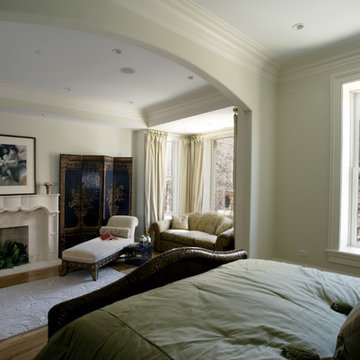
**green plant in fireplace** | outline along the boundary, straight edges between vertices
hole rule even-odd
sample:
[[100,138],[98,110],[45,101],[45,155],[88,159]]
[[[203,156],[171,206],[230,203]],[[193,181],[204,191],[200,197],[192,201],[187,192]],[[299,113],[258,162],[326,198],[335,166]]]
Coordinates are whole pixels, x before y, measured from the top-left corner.
[[12,268],[15,266],[21,265],[28,262],[28,256],[26,252],[27,246],[21,243],[13,241],[6,240],[2,246],[0,246],[0,269]]

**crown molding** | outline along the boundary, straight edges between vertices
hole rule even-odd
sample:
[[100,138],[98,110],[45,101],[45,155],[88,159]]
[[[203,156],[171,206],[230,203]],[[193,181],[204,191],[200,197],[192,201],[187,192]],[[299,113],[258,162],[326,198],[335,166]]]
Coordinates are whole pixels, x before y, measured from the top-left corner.
[[340,67],[349,66],[355,66],[359,67],[360,55],[360,39],[355,39],[355,40],[344,43],[340,45],[327,47],[327,48],[296,58],[295,61],[283,64],[279,76],[279,83],[283,83],[294,80],[313,75],[320,72],[336,70]]
[[8,82],[0,82],[0,109],[6,112],[17,113],[24,115],[36,115],[40,113],[45,113],[48,118],[52,117],[64,120],[79,121],[87,121],[95,124],[99,124],[130,129],[142,129],[171,121],[177,120],[226,107],[232,105],[226,97],[216,89],[211,86],[207,86],[203,88],[187,93],[165,102],[150,106],[141,110],[132,108],[126,104],[120,104],[82,97],[75,97],[71,94],[44,90],[25,85],[21,85]]
[[122,6],[135,13],[161,26],[166,28],[183,37],[207,49],[264,77],[273,81],[277,81],[278,73],[280,65],[273,54],[263,47],[211,13],[201,7],[190,0],[160,0],[154,1],[134,0],[130,1],[126,0],[114,0]]
[[22,85],[8,82],[0,82],[0,104],[4,103],[15,108],[30,109],[37,109],[38,112],[46,112],[56,114],[61,114],[66,116],[76,118],[83,115],[84,120],[102,119],[101,121],[116,124],[126,125],[127,128],[143,128],[146,126],[140,110],[132,108],[126,104],[115,104],[112,102],[100,101],[97,99],[82,97],[76,97],[72,94],[64,94],[54,91],[45,90],[21,84]]
[[143,110],[143,115],[149,127],[158,125],[172,121],[186,118],[192,116],[216,110],[233,105],[229,101],[225,96],[216,89],[210,86],[206,86],[206,87],[199,89],[165,102],[148,107]]

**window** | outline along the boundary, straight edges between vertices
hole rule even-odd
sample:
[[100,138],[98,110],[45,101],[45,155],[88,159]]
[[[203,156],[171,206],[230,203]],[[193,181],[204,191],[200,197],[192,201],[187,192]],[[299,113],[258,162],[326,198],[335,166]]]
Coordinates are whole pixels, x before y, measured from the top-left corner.
[[332,79],[332,129],[330,192],[329,243],[329,261],[354,266],[360,267],[360,175],[359,171],[360,147],[359,135],[360,105],[360,72],[341,76],[337,76]]
[[178,184],[179,182],[177,177],[178,175],[178,157],[179,159],[178,150],[179,145],[178,143],[178,139],[173,137],[168,136],[167,143],[166,163],[165,176],[166,195],[165,200],[165,217],[168,218],[174,213],[177,213],[177,207],[178,201],[177,197],[178,189]]
[[353,207],[354,211],[354,231],[351,243],[351,245],[356,247],[360,247],[360,81],[357,85],[357,89],[354,95],[354,112],[353,117],[355,129],[354,136],[354,146],[355,158],[353,159],[354,163],[354,187],[353,191],[355,195]]
[[233,193],[233,164],[234,142],[234,136],[214,139],[212,143],[213,163],[212,189],[212,210],[233,213],[233,202],[234,198]]
[[343,85],[343,116],[342,120],[343,126],[343,147],[342,151],[343,165],[343,182],[347,181],[348,185],[343,185],[343,194],[342,194],[344,205],[348,207],[348,219],[345,218],[346,210],[342,217],[343,227],[348,227],[347,242],[344,240],[344,245],[350,247],[360,247],[360,218],[359,207],[360,205],[359,198],[360,193],[359,182],[359,116],[360,82],[356,82]]
[[166,161],[165,182],[166,186],[165,199],[165,214],[168,215],[172,214],[173,208],[173,201],[174,197],[173,190],[174,190],[173,185],[173,168],[172,164],[173,162],[172,156],[173,158],[172,147],[172,141],[168,138],[167,145]]
[[[203,160],[204,172],[203,176],[204,182],[204,188],[203,211],[218,211],[224,213],[232,214],[234,205],[233,176],[233,168],[234,138],[232,130],[215,137],[213,133],[207,137],[204,143],[204,162]],[[180,177],[185,175],[181,168],[184,154],[181,151],[181,137],[173,135],[168,137],[167,146],[165,177],[166,194],[165,203],[165,217],[170,218],[172,214],[178,214],[183,212],[184,200],[185,195],[181,193],[183,191],[184,181]]]

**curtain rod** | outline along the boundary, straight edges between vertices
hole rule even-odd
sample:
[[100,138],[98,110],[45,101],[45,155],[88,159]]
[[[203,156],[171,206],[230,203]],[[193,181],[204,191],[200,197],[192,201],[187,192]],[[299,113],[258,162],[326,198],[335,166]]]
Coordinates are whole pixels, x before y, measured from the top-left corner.
[[168,133],[166,132],[161,131],[157,130],[147,129],[146,132],[152,134],[164,135],[168,135]]

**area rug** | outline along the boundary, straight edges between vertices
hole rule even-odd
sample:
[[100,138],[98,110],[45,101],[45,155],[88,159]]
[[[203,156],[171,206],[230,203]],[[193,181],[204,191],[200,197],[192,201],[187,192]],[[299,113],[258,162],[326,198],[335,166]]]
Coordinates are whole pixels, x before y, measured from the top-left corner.
[[109,267],[104,267],[99,270],[98,281],[93,281],[89,270],[83,270],[71,273],[63,277],[53,277],[35,281],[0,289],[0,340],[47,325],[47,314],[50,308],[56,304],[69,299],[74,298],[102,287],[126,275]]

